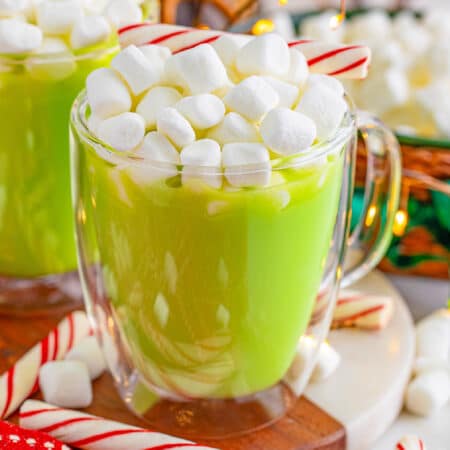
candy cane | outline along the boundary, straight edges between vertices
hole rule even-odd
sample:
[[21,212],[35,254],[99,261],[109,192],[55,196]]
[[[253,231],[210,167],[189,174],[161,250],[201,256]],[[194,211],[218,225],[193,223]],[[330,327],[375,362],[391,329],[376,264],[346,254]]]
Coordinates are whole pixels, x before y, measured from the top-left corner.
[[73,447],[89,450],[161,450],[193,448],[200,450],[211,450],[211,448],[178,438],[170,436],[154,431],[147,430],[93,416],[75,411],[58,408],[40,401],[28,400],[22,407],[20,413],[20,426],[29,429],[43,431]]
[[339,295],[333,317],[333,327],[337,328],[354,326],[359,328],[371,330],[378,330],[386,327],[391,319],[393,314],[393,303],[392,299],[388,297],[371,295],[350,291],[342,291]]
[[419,437],[411,435],[410,435],[403,437],[396,445],[395,450],[426,450],[426,448],[424,442]]
[[[300,40],[289,43],[289,47],[299,49],[306,57],[311,72],[350,79],[360,79],[366,77],[371,59],[371,51],[367,46],[353,45],[349,46],[308,40]],[[175,54],[205,43],[212,43],[225,33],[218,31],[197,29],[164,24],[137,23],[123,28],[119,32],[119,40],[122,48],[132,44],[136,45],[155,44],[166,46]],[[249,36],[241,35],[243,40],[247,40]]]
[[64,319],[39,343],[32,348],[24,355],[6,372],[0,378],[0,418],[6,418],[18,408],[22,402],[38,389],[39,368],[47,362],[63,358],[68,351],[83,338],[89,334],[90,328],[88,320],[84,312],[79,311],[70,314]]

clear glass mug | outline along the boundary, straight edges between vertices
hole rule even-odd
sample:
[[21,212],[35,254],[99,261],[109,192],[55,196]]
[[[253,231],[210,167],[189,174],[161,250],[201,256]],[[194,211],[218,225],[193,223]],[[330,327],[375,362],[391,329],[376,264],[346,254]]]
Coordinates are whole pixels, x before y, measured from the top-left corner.
[[[375,120],[365,115],[360,127],[370,154],[367,180],[365,217],[349,239],[348,228],[351,212],[357,123],[351,107],[335,137],[300,154],[272,161],[271,185],[267,187],[251,189],[213,188],[192,176],[182,176],[182,168],[145,160],[134,154],[120,153],[98,141],[87,128],[88,107],[84,92],[75,103],[72,112],[72,181],[79,263],[87,310],[94,323],[109,366],[121,396],[130,409],[158,429],[190,438],[218,438],[250,431],[279,419],[302,393],[310,377],[318,348],[329,332],[332,312],[339,287],[362,277],[379,262],[390,241],[391,229],[399,198],[401,165],[398,145],[392,133]],[[362,258],[352,267],[342,268],[348,242]],[[195,172],[208,177],[221,177],[217,170],[191,167],[184,174]],[[253,166],[241,169],[250,176],[267,169]],[[304,344],[310,347],[306,358],[297,351]],[[374,206],[380,211],[387,204],[385,214],[372,214]]]

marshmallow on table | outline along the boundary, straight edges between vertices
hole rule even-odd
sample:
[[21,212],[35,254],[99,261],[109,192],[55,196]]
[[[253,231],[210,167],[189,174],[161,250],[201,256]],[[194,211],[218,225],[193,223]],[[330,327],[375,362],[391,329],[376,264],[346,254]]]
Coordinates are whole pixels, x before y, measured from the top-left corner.
[[340,94],[334,92],[324,85],[313,83],[312,85],[308,85],[296,108],[297,111],[305,115],[315,122],[317,130],[317,137],[324,141],[332,137],[336,132],[342,121],[347,110],[347,104]]
[[193,95],[204,93],[210,93],[223,88],[230,83],[225,67],[213,47],[207,43],[171,56],[167,61],[166,66],[166,77],[168,81],[185,89]]
[[298,112],[285,108],[276,108],[269,112],[261,123],[260,131],[264,142],[273,152],[283,155],[291,155],[306,149],[312,145],[316,137],[316,125],[310,118]]
[[221,122],[225,114],[225,106],[220,98],[211,94],[202,94],[194,96],[185,97],[176,104],[175,107],[191,124],[194,128],[202,130],[213,127],[214,126]]
[[418,375],[408,386],[406,394],[406,408],[411,412],[418,415],[427,416],[432,414],[444,406],[450,400],[450,375],[448,371],[442,370],[435,370],[433,371],[425,372]]
[[70,41],[72,48],[76,50],[81,48],[90,46],[105,41],[111,33],[111,26],[105,18],[101,16],[86,16],[77,21],[72,29],[70,37]]
[[306,59],[304,55],[298,50],[294,48],[289,50],[290,58],[290,64],[289,69],[287,73],[283,78],[287,81],[301,87],[304,85],[308,78],[309,72],[308,64]]
[[238,187],[262,186],[266,186],[270,183],[271,173],[270,156],[268,150],[262,145],[258,143],[230,143],[223,146],[223,164],[225,176],[230,185]]
[[133,45],[130,45],[119,53],[111,62],[111,67],[117,71],[125,80],[130,88],[133,94],[138,95],[156,84],[160,81],[162,74],[161,66],[158,64],[152,64],[152,61],[145,56],[140,49]]
[[57,58],[53,59],[53,58],[30,57],[27,63],[27,67],[32,77],[36,79],[49,80],[61,80],[70,76],[76,69],[76,64],[75,59],[69,48],[66,44],[63,39],[55,37],[44,37],[41,47],[33,54],[38,55],[43,55],[58,54]]
[[131,96],[127,88],[118,75],[112,69],[106,68],[100,68],[91,73],[87,78],[86,84],[87,90],[87,96],[89,104],[93,113],[99,117],[106,118],[119,114],[130,111],[132,104]]
[[45,0],[36,6],[36,10],[37,24],[45,34],[62,35],[69,33],[74,25],[83,15],[83,11],[80,3],[76,0],[61,0],[57,1]]
[[99,124],[97,131],[97,136],[114,149],[120,151],[130,151],[138,147],[141,143],[145,134],[145,120],[138,114],[130,112],[126,112],[106,119]]
[[222,122],[208,132],[207,136],[223,145],[223,144],[237,142],[258,142],[261,140],[256,127],[251,123],[239,114],[231,111],[230,113],[226,114]]
[[402,437],[398,443],[397,442],[395,450],[427,450],[423,441],[419,437],[411,435],[407,435],[407,436]]
[[106,8],[105,12],[105,16],[113,26],[117,29],[142,21],[142,12],[140,8],[135,0],[112,0]]
[[278,106],[282,107],[291,108],[297,100],[299,96],[300,91],[298,87],[294,85],[272,77],[264,76],[263,78],[277,93],[279,97],[279,104]]
[[181,95],[175,88],[158,86],[151,89],[145,95],[137,106],[136,111],[138,113],[143,117],[146,123],[146,128],[149,129],[156,127],[156,121],[158,113],[167,107],[173,106],[182,99]]
[[231,34],[224,34],[211,44],[215,50],[225,66],[234,66],[238,52],[245,45],[252,39],[252,37],[243,35]]
[[450,330],[448,318],[432,315],[422,320],[416,327],[416,353],[419,358],[422,357],[448,362],[450,354]]
[[278,105],[280,100],[279,96],[275,90],[260,76],[251,76],[232,88],[224,98],[224,102],[230,110],[238,113],[252,121],[258,121],[267,113]]
[[209,139],[201,139],[182,149],[180,156],[181,162],[183,165],[182,180],[183,184],[192,179],[199,179],[214,188],[220,188],[222,184],[221,163],[221,152],[219,144],[213,140]]
[[340,363],[341,357],[339,353],[332,347],[327,343],[325,342],[320,345],[317,359],[316,364],[313,371],[311,379],[313,382],[317,382],[322,381],[329,377],[336,370]]
[[239,72],[244,75],[258,75],[281,76],[286,75],[290,66],[290,55],[289,48],[285,40],[277,34],[268,33],[254,38],[239,51],[236,60],[236,67]]
[[165,107],[157,116],[157,131],[163,134],[167,137],[178,147],[184,147],[194,142],[196,138],[195,132],[190,123],[173,107]]
[[95,336],[86,337],[73,347],[66,355],[65,359],[68,360],[78,361],[84,363],[87,367],[91,381],[97,378],[106,370],[106,364],[102,352]]
[[82,362],[76,361],[55,361],[46,363],[40,370],[39,379],[39,385],[45,401],[54,405],[62,407],[77,408],[83,408],[89,406],[92,401],[92,387],[88,369],[86,365]]
[[36,50],[41,46],[43,38],[42,32],[38,27],[21,21],[16,19],[5,19],[0,21],[0,53],[7,54],[17,54],[24,53]]

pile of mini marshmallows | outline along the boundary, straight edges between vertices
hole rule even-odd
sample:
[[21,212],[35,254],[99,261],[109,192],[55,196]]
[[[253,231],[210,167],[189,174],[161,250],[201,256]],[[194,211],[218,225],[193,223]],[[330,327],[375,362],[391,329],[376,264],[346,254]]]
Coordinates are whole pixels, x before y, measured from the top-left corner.
[[176,175],[178,165],[183,165],[182,183],[192,179],[200,179],[213,188],[222,188],[224,181],[237,188],[269,185],[271,181],[271,159],[304,151],[317,141],[325,141],[333,136],[342,122],[347,109],[343,96],[344,91],[340,81],[324,75],[310,75],[305,57],[297,49],[291,49],[281,37],[275,34],[267,34],[253,38],[248,36],[224,35],[211,44],[204,44],[172,55],[168,49],[157,45],[129,46],[113,59],[111,67],[96,70],[87,78],[87,94],[91,112],[88,124],[91,131],[101,140],[118,151],[134,152],[141,157],[168,165],[165,178]]
[[371,47],[373,55],[369,77],[363,83],[349,82],[346,86],[357,105],[378,115],[389,125],[401,134],[450,137],[450,26],[450,9],[442,10],[433,8],[420,19],[411,12],[402,12],[392,18],[385,12],[377,10],[351,18],[334,31],[330,27],[330,20],[337,13],[330,11],[304,21],[300,30],[302,37],[352,44],[365,44]]
[[142,20],[142,12],[138,0],[0,0],[0,54],[14,55],[29,54],[46,54],[68,52],[100,44],[109,38],[113,30]]

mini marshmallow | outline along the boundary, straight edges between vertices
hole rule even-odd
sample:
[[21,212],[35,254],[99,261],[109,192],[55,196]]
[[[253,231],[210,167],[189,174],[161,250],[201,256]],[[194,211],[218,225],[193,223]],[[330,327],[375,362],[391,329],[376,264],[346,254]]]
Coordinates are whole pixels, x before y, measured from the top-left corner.
[[178,152],[169,140],[162,134],[158,132],[150,132],[145,136],[144,141],[137,154],[142,156],[146,159],[166,163],[170,163],[175,165],[180,164],[181,160]]
[[406,408],[412,413],[423,416],[427,416],[432,414],[444,406],[450,400],[450,380],[448,371],[437,370],[435,371],[425,372],[416,377],[410,384],[407,389],[406,396]]
[[39,381],[40,389],[46,402],[56,406],[67,408],[84,408],[89,406],[92,402],[93,395],[91,382],[87,366],[83,362],[77,361],[53,361],[45,364],[41,367],[39,375]]
[[251,121],[258,121],[268,112],[279,104],[280,99],[277,93],[262,77],[256,76],[251,76],[232,88],[224,98],[224,102],[231,111],[237,112]]
[[105,41],[111,33],[111,26],[105,18],[100,16],[88,16],[80,19],[75,23],[70,36],[70,41],[72,48],[76,50],[81,48],[90,46]]
[[297,100],[299,96],[299,88],[294,85],[280,80],[275,78],[269,77],[263,77],[266,82],[276,91],[279,97],[279,105],[277,106],[283,107],[290,108],[294,105]]
[[414,28],[406,28],[399,30],[396,34],[396,36],[406,52],[409,54],[419,55],[424,53],[430,47],[432,40],[430,32],[424,27],[417,24]]
[[171,55],[171,52],[169,48],[158,45],[144,45],[138,47],[139,49],[152,64],[154,66],[154,70],[161,74],[161,77],[164,73],[165,65],[168,59]]
[[317,130],[317,137],[321,140],[326,140],[332,137],[336,132],[343,119],[347,109],[347,105],[342,96],[332,91],[327,87],[323,85],[313,83],[312,85],[308,86],[295,110],[314,120]]
[[208,137],[215,140],[221,144],[237,142],[258,142],[261,140],[256,127],[239,114],[231,111],[230,113],[226,114],[222,122],[208,132]]
[[21,21],[16,19],[6,19],[4,20],[0,20],[0,53],[7,54],[17,54],[30,52],[36,50],[41,46],[43,38],[42,32],[38,27]]
[[307,81],[307,88],[315,84],[320,84],[325,86],[332,91],[338,95],[343,96],[345,92],[344,86],[337,78],[330,76],[322,74],[310,74]]
[[138,114],[130,112],[126,112],[104,120],[98,127],[98,137],[117,151],[131,151],[140,145],[145,135],[145,120]]
[[271,33],[267,33],[254,38],[240,50],[236,58],[236,68],[241,74],[248,75],[266,75],[280,77],[287,74],[290,66],[290,54],[288,45],[282,37],[276,34]]
[[427,53],[427,60],[429,69],[432,75],[437,78],[442,77],[446,77],[450,78],[450,40],[446,41],[441,41],[434,43]]
[[173,107],[165,107],[157,116],[157,130],[167,137],[178,147],[184,147],[194,142],[196,138],[195,133],[190,123]]
[[136,112],[140,114],[144,118],[146,125],[146,129],[151,129],[156,127],[156,120],[158,113],[167,107],[173,106],[182,99],[181,95],[176,89],[168,87],[156,87],[151,89],[142,99],[136,108]]
[[390,109],[405,103],[409,97],[409,82],[405,72],[401,69],[392,67],[375,77],[370,77],[361,84],[359,94],[359,106],[369,110],[379,115],[381,115]]
[[233,34],[225,34],[211,44],[215,50],[225,66],[234,66],[238,52],[245,45],[253,38],[249,36]]
[[159,65],[153,65],[151,61],[134,45],[130,45],[119,53],[111,62],[111,67],[117,71],[125,80],[130,88],[133,94],[138,95],[156,84],[160,81],[162,75],[162,71]]
[[416,353],[418,357],[424,357],[431,358],[443,361],[448,361],[450,349],[450,330],[447,319],[437,316],[431,316],[421,321],[416,327]]
[[128,25],[142,21],[142,12],[136,1],[132,0],[112,0],[108,5],[105,11],[105,15],[114,28],[119,29]]
[[311,380],[314,382],[322,381],[329,377],[337,368],[341,362],[341,358],[339,353],[326,342],[320,345],[316,364],[313,371]]
[[283,155],[291,155],[306,149],[310,147],[316,138],[317,133],[315,123],[309,118],[303,114],[286,108],[278,108],[269,112],[261,124],[260,131],[265,143],[273,152]]
[[83,339],[65,355],[65,360],[72,361],[78,361],[84,363],[87,367],[91,381],[97,378],[106,370],[106,364],[102,352],[95,336],[88,336]]
[[37,24],[45,34],[56,35],[63,35],[69,33],[76,22],[82,18],[83,12],[81,5],[77,0],[62,0],[56,1],[46,0],[36,6],[36,10]]
[[87,121],[87,124],[89,129],[93,134],[97,136],[98,134],[98,129],[100,125],[103,121],[104,119],[92,113],[89,117]]
[[413,374],[419,374],[425,372],[437,370],[446,370],[450,373],[450,361],[437,358],[429,357],[417,357],[414,363],[413,370]]
[[204,44],[171,56],[167,61],[166,68],[166,77],[169,81],[186,89],[193,95],[204,93],[210,93],[223,88],[230,83],[225,67],[217,54],[210,44]]
[[45,80],[61,80],[66,78],[76,71],[76,64],[75,59],[69,48],[62,39],[54,37],[44,37],[41,47],[34,53],[37,55],[43,55],[58,54],[58,57],[54,59],[50,58],[30,57],[28,61],[27,67],[32,77],[36,79]]
[[331,21],[336,15],[336,11],[332,10],[321,12],[323,13],[309,17],[303,22],[301,27],[302,35],[308,38],[321,41],[338,43],[342,40],[345,29],[346,23],[341,24],[341,26],[335,27],[330,26]]
[[100,68],[91,73],[87,78],[86,84],[87,88],[87,98],[92,111],[99,117],[106,118],[119,114],[130,111],[132,104],[131,96],[127,88],[119,77],[112,69],[106,68]]
[[175,106],[178,111],[190,122],[193,127],[200,130],[210,128],[221,122],[225,114],[225,107],[221,99],[214,95],[210,94],[202,94],[196,96],[186,97],[179,101]]
[[304,55],[298,50],[294,48],[289,49],[290,59],[290,64],[289,69],[287,73],[283,78],[288,82],[295,84],[297,86],[302,87],[306,82],[308,78],[309,73],[309,69],[307,61]]
[[419,437],[411,435],[407,435],[407,436],[402,437],[398,443],[396,445],[396,450],[427,450],[427,449],[423,441]]
[[182,182],[185,183],[193,179],[199,179],[214,188],[220,188],[222,184],[221,163],[221,152],[219,144],[213,140],[209,139],[201,139],[182,149],[180,154],[181,162],[184,165],[182,175]]
[[223,163],[225,176],[230,185],[238,187],[262,186],[266,186],[270,183],[271,173],[270,156],[268,151],[263,145],[256,143],[230,143],[223,146]]
[[28,0],[0,0],[0,17],[2,16],[6,16],[6,17],[14,15],[24,11],[27,6],[28,2]]

